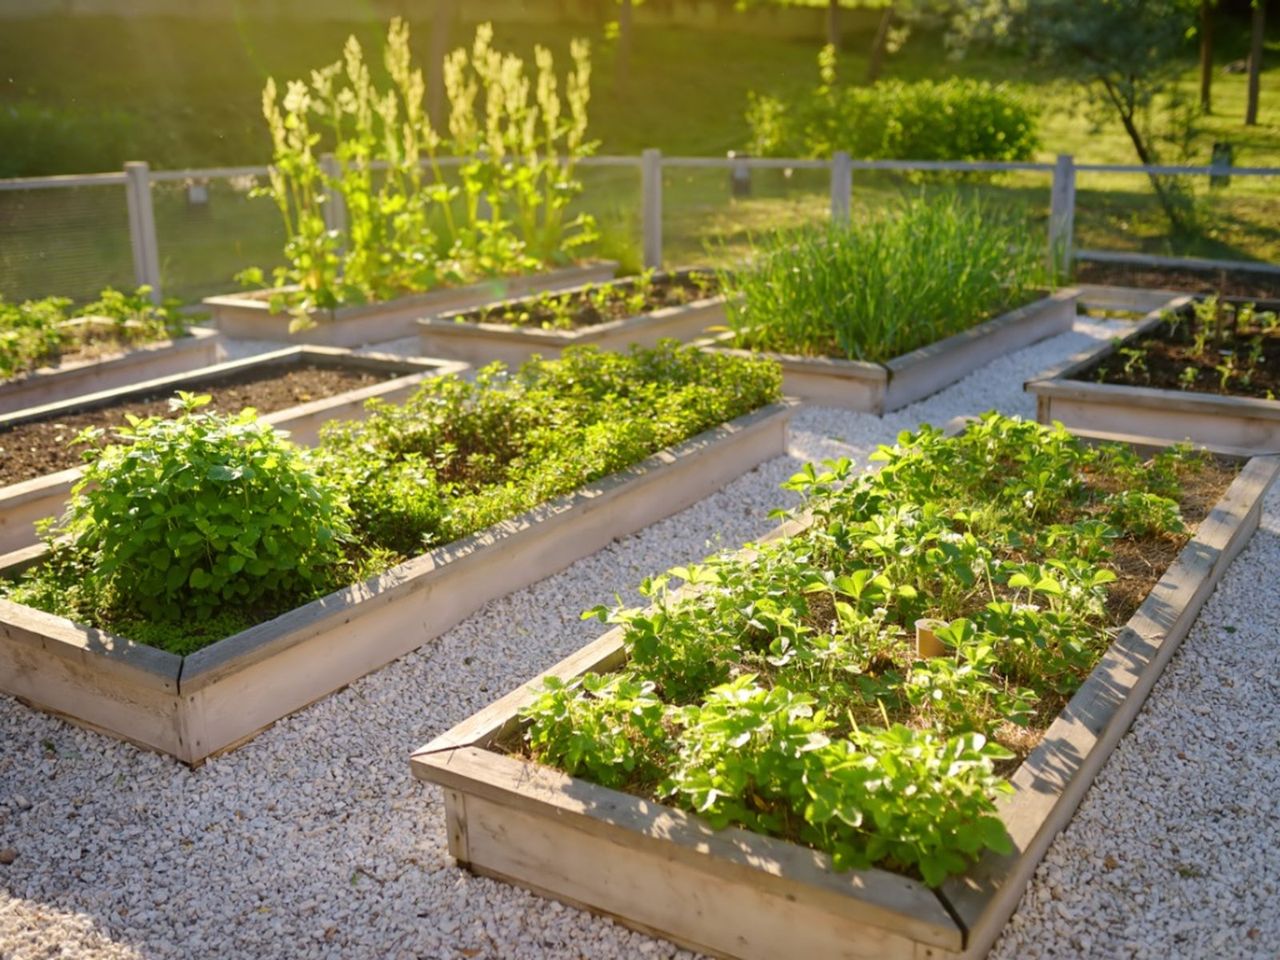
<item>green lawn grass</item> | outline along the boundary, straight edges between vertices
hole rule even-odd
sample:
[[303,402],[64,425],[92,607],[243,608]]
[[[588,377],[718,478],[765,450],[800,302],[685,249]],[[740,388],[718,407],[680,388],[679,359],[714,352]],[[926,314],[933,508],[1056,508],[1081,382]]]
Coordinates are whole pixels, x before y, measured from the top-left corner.
[[[126,158],[144,158],[159,168],[266,162],[268,144],[258,108],[265,77],[292,78],[336,57],[347,34],[355,32],[370,52],[379,48],[383,23],[289,23],[288,42],[281,42],[281,25],[272,21],[205,22],[160,18],[129,19],[49,17],[8,22],[0,35],[0,140],[0,175],[116,170]],[[653,145],[670,155],[720,155],[747,142],[743,111],[748,91],[800,92],[813,86],[818,43],[755,35],[655,27],[636,29],[630,75],[620,82],[599,25],[498,25],[498,44],[528,53],[536,42],[547,44],[563,59],[571,36],[589,32],[596,46],[591,126],[603,153],[634,153]],[[1236,179],[1229,188],[1211,191],[1199,181],[1200,213],[1195,231],[1172,237],[1142,175],[1081,174],[1078,182],[1077,246],[1243,259],[1280,260],[1280,181]],[[0,193],[0,293],[13,297],[59,292],[88,297],[105,282],[128,283],[129,257],[121,190],[113,188],[94,204],[61,191],[40,197]],[[725,261],[742,254],[754,232],[826,216],[828,188],[821,172],[756,172],[750,198],[730,197],[727,172],[672,168],[666,173],[665,246],[668,262]],[[270,266],[279,251],[279,228],[270,202],[215,184],[207,207],[188,206],[183,190],[167,186],[156,191],[157,222],[166,291],[190,297],[227,288],[232,273],[252,263]],[[889,63],[887,75],[913,79],[959,73],[1011,83],[1042,106],[1042,160],[1066,152],[1082,163],[1135,163],[1132,148],[1117,122],[1094,122],[1073,87],[1010,56],[947,60],[936,38],[916,37]],[[1261,123],[1243,127],[1245,77],[1215,74],[1215,113],[1203,119],[1190,161],[1207,164],[1214,141],[1230,141],[1239,165],[1280,165],[1280,68],[1263,72]],[[637,264],[639,176],[634,170],[592,170],[582,204],[597,214],[605,235],[602,252]],[[1020,173],[968,185],[1025,208],[1032,229],[1041,230],[1047,213],[1049,177]],[[917,184],[892,174],[855,175],[855,214]],[[862,77],[873,18],[853,19],[839,69],[846,78]],[[1220,63],[1243,54],[1244,25],[1222,25]],[[414,45],[425,58],[429,29],[414,23]],[[48,110],[57,122],[31,126],[29,114]],[[1190,60],[1182,83],[1197,83]],[[1280,62],[1280,45],[1270,44],[1270,56]]]

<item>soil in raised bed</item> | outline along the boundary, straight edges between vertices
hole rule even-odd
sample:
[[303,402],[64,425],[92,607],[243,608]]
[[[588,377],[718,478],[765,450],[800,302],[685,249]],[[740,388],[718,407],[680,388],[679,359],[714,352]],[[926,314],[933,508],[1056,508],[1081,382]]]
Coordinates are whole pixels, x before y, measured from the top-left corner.
[[1280,276],[1243,271],[1168,269],[1086,261],[1081,261],[1076,265],[1075,280],[1079,283],[1124,286],[1149,289],[1161,289],[1203,294],[1218,294],[1223,296],[1268,299],[1280,299]]
[[1280,395],[1280,328],[1267,330],[1256,325],[1242,328],[1229,328],[1220,340],[1209,336],[1202,351],[1197,352],[1192,314],[1188,310],[1179,318],[1163,321],[1149,333],[1126,343],[1123,350],[1141,351],[1141,355],[1117,350],[1073,375],[1073,380],[1273,400]]
[[[126,414],[141,417],[172,415],[168,401],[175,391],[167,390],[155,394],[81,412],[63,414],[0,429],[0,485],[13,484],[81,465],[81,448],[71,442],[84,427],[111,428],[125,423]],[[212,396],[211,408],[232,413],[251,406],[263,415],[367,386],[404,374],[305,364],[291,367],[269,366],[232,375],[216,382],[190,388],[191,392]]]
[[653,277],[646,285],[634,278],[592,285],[582,290],[560,293],[548,293],[458,315],[453,319],[464,322],[500,324],[532,328],[565,330],[587,328],[666,308],[681,306],[717,294],[719,286],[714,275],[703,273],[665,274]]

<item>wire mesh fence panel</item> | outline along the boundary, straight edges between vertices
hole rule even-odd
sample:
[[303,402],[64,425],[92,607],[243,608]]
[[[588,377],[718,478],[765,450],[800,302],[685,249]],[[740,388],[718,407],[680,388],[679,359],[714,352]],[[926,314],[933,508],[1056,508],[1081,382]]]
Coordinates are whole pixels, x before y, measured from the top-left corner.
[[664,164],[663,181],[663,259],[668,266],[699,264],[726,266],[739,262],[749,253],[753,238],[768,231],[824,221],[830,217],[830,173],[826,170],[799,169],[687,168]]
[[270,198],[250,198],[249,191],[259,182],[251,176],[222,179],[154,182],[151,186],[164,295],[190,301],[204,296],[238,290],[235,274],[251,266],[261,267],[267,275],[281,262],[285,236],[280,214]]
[[1204,258],[1231,261],[1280,261],[1280,178],[1259,176],[1235,176],[1221,179],[1200,175],[1150,178],[1146,174],[1081,171],[1077,174],[1076,219],[1076,247],[1096,250],[1134,252],[1163,256]]
[[890,215],[899,204],[921,197],[941,200],[953,197],[976,203],[997,215],[1020,219],[1024,222],[1028,244],[1046,249],[1051,181],[1050,175],[1035,172],[989,173],[966,174],[880,170],[858,170],[854,172],[851,208],[851,216],[856,219]]
[[0,294],[12,301],[59,295],[80,302],[93,300],[106,285],[131,290],[135,283],[125,188],[117,184],[91,186],[49,187],[0,191]]
[[582,167],[578,172],[584,190],[571,204],[568,212],[571,219],[581,213],[594,218],[598,240],[584,252],[590,256],[619,261],[621,273],[638,273],[642,266],[641,176],[638,167]]

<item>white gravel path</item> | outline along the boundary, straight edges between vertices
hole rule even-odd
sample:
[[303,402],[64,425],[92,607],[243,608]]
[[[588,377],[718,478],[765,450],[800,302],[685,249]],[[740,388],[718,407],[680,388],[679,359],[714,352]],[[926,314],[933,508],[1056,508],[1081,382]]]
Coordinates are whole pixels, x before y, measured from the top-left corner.
[[[439,794],[409,777],[407,752],[594,637],[599,626],[579,621],[578,612],[628,589],[649,573],[743,542],[769,529],[768,510],[787,501],[776,488],[804,459],[846,455],[858,459],[905,427],[993,408],[1031,416],[1035,406],[1021,390],[1022,380],[1117,328],[1082,318],[1076,331],[999,361],[944,392],[885,420],[836,410],[803,409],[795,420],[790,457],[775,459],[680,514],[606,548],[556,576],[490,604],[440,639],[277,725],[238,750],[193,772],[175,762],[70,726],[0,696],[0,958],[251,957],[523,958],[684,957],[668,944],[455,868],[447,856]],[[1280,782],[1280,643],[1280,601],[1273,584],[1280,557],[1280,499],[1271,498],[1263,529],[1231,571],[1072,825],[1055,844],[996,951],[997,956],[1275,956],[1280,945],[1280,856],[1272,853]]]

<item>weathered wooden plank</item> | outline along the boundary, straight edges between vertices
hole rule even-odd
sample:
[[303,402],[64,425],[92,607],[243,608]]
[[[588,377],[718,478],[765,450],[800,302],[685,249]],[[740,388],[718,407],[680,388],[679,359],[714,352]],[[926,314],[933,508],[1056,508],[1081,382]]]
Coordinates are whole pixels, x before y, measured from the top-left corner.
[[[919,882],[880,870],[836,872],[825,854],[735,828],[716,830],[694,815],[569,777],[552,769],[475,748],[461,748],[417,760],[419,773],[453,791],[466,793],[467,848],[470,865],[493,868],[511,864],[513,854],[499,849],[508,839],[516,844],[515,858],[529,856],[524,879],[571,883],[568,893],[596,908],[621,915],[626,908],[632,918],[736,956],[779,956],[775,953],[739,952],[740,942],[716,944],[712,932],[660,926],[627,896],[611,907],[609,898],[621,892],[616,888],[594,897],[592,889],[609,883],[606,877],[574,876],[583,865],[575,860],[567,865],[555,851],[574,848],[573,836],[594,838],[589,847],[616,846],[609,868],[628,872],[645,884],[681,884],[690,894],[699,888],[723,887],[717,894],[729,911],[745,909],[743,890],[779,901],[769,906],[801,926],[810,909],[819,942],[827,945],[848,940],[849,956],[870,956],[902,937],[951,950],[962,948],[961,933],[933,893]],[[555,824],[563,829],[543,827],[558,839],[549,846],[524,848],[511,829],[495,828],[492,823],[520,824],[522,837],[537,836],[536,823]],[[800,955],[827,956],[822,951]]]
[[290,331],[292,318],[288,313],[271,313],[266,292],[210,297],[202,302],[209,308],[220,331],[227,337],[350,347],[414,336],[416,319],[449,310],[471,308],[526,293],[558,290],[590,281],[612,279],[619,265],[611,260],[520,276],[488,279],[464,286],[444,288],[379,303],[358,305],[313,313],[314,326],[306,330]]

